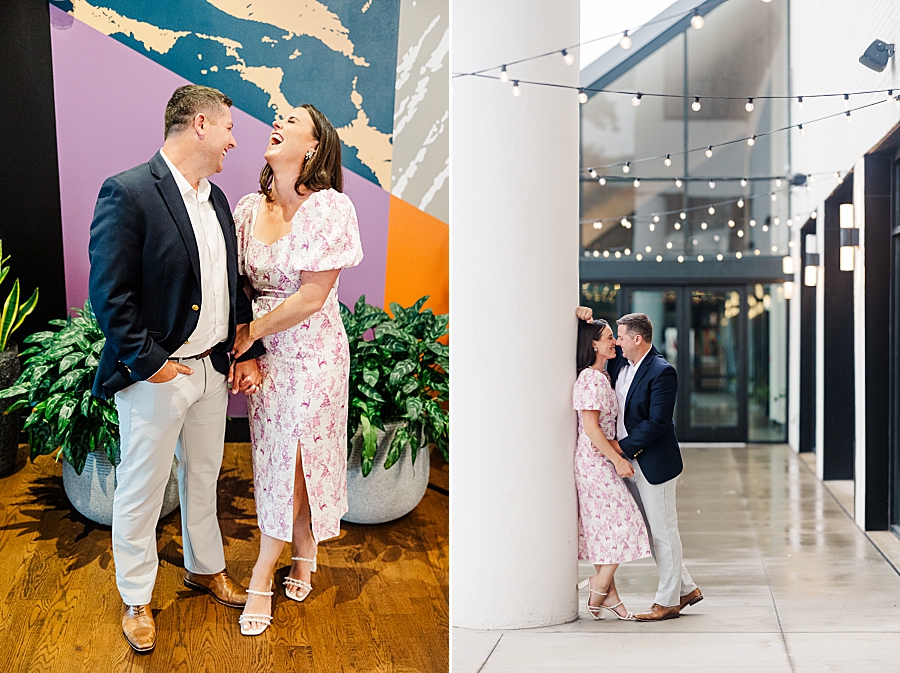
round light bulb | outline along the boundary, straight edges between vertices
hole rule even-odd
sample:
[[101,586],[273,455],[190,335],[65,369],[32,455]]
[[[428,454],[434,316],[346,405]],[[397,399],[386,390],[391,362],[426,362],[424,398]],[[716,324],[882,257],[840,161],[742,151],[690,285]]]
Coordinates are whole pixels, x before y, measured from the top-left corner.
[[708,227],[708,226],[707,222],[703,221],[705,222],[701,222],[701,228],[702,230],[706,230]]
[[709,206],[708,211],[709,214],[711,215],[715,214],[716,211],[714,206]]
[[684,261],[684,256],[682,255],[678,255],[677,260],[679,263],[683,263]]
[[637,261],[641,261],[643,258],[643,256],[639,253],[637,254],[636,254],[635,258]]
[[633,106],[637,107],[641,104],[642,94],[639,92],[633,97],[631,102]]
[[649,231],[653,232],[654,230],[655,232],[655,224],[651,223],[648,227]]
[[775,183],[776,187],[780,187],[782,183],[781,179],[780,178],[776,178]]
[[589,174],[592,179],[597,179],[598,175],[595,169],[594,168],[590,168],[589,170]]
[[714,189],[716,185],[715,181],[714,180],[710,180],[709,183],[709,187],[710,189]]
[[674,224],[674,229],[676,230],[680,230],[681,228],[681,223],[677,221]]
[[748,146],[754,146],[756,141],[756,137],[755,135],[747,139],[747,142]]
[[703,28],[705,24],[704,18],[700,15],[698,10],[696,10],[690,22],[692,27],[698,30]]
[[746,178],[742,178],[740,182],[741,187],[746,187],[748,183],[748,181]]
[[675,180],[675,184],[676,188],[681,188],[683,185],[683,183],[681,179],[680,178]]
[[737,235],[740,239],[741,238],[744,236],[744,231],[742,230],[738,230]]
[[735,226],[735,221],[733,220],[728,220],[728,224],[729,228],[734,228]]
[[500,81],[505,83],[509,81],[510,78],[507,70],[507,66],[503,65],[501,68],[500,75]]
[[769,229],[768,225],[763,225],[762,228],[762,230],[764,233],[769,231]]
[[521,91],[518,80],[513,80],[512,93],[514,97],[519,97],[521,92]]
[[664,160],[664,164],[666,167],[670,167],[672,165],[672,161],[670,155],[667,154]]
[[742,198],[738,200],[736,205],[737,205],[738,208],[743,208],[744,206],[744,199]]
[[805,132],[801,123],[799,126],[798,124],[798,131],[801,136],[805,135]]
[[564,48],[561,52],[564,61],[566,65],[572,65],[574,62],[574,56],[567,51]]
[[851,112],[848,110],[846,113],[846,118],[848,123],[852,123],[852,119]]
[[673,245],[674,244],[670,241],[666,243],[666,248],[670,250],[672,249]]
[[843,99],[843,104],[845,108],[849,108],[850,104],[850,98],[849,94],[844,94]]
[[681,220],[685,220],[687,216],[686,214],[687,213],[683,211],[681,212],[680,212],[679,216]]
[[629,49],[632,45],[632,39],[628,35],[628,31],[624,31],[623,36],[620,40],[619,45],[623,50]]
[[608,258],[610,255],[609,251],[607,250],[606,249],[603,253],[603,257],[606,258]]
[[798,110],[802,110],[803,108],[803,97],[801,96],[799,97],[798,98],[798,106],[797,104]]
[[626,174],[630,172],[630,162],[626,162],[622,167],[622,172]]
[[724,257],[725,256],[721,253],[718,253],[716,257],[718,261],[723,261]]
[[749,224],[751,227],[755,227],[756,225],[756,221],[755,219],[751,219],[749,222]]
[[713,154],[712,146],[708,146],[707,151],[706,149],[705,155],[709,158],[711,158]]
[[695,97],[693,102],[691,106],[693,111],[698,112],[701,108],[701,104],[700,99],[699,97]]
[[745,109],[748,113],[753,111],[755,106],[754,107],[753,99],[748,97],[748,101],[745,105]]
[[621,253],[620,251],[616,251],[614,254],[615,258],[619,259],[621,257]]
[[588,100],[588,96],[584,89],[579,89],[578,99],[581,104],[585,104]]
[[701,263],[704,261],[704,256],[701,254],[697,256],[697,261]]
[[661,220],[660,219],[659,215],[653,215],[653,222],[657,223]]
[[772,192],[771,199],[773,202],[777,201],[777,194],[773,193]]
[[742,258],[742,254],[741,251],[737,251],[735,254],[736,259],[740,259]]
[[651,246],[647,245],[645,248],[645,252],[650,253],[652,250]]
[[635,178],[634,182],[633,183],[634,187],[636,188],[640,187],[641,182],[639,178]]
[[663,259],[662,255],[657,255],[656,257],[656,261],[658,262],[662,262],[663,260]]
[[606,178],[602,176],[601,176],[598,181],[601,186],[607,185],[606,184]]

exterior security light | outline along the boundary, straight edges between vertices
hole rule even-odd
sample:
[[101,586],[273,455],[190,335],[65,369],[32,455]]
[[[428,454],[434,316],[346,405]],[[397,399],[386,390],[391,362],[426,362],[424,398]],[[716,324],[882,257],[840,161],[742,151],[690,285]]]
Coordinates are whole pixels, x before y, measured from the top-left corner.
[[866,50],[864,54],[859,58],[859,62],[868,68],[879,73],[885,69],[889,60],[894,54],[894,44],[888,44],[880,40],[876,39]]

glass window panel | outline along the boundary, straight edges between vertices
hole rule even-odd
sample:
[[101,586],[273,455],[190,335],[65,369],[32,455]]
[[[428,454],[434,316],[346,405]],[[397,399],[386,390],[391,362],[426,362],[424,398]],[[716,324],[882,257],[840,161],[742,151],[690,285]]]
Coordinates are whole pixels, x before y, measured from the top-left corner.
[[748,441],[775,442],[786,442],[787,400],[787,342],[784,336],[787,332],[787,305],[782,284],[753,284],[747,290],[748,344]]
[[695,290],[691,292],[689,354],[691,365],[690,375],[691,397],[690,422],[693,427],[709,426],[728,427],[737,427],[739,422],[738,405],[738,343],[737,339],[738,319],[741,310],[739,293],[735,291],[717,291]]

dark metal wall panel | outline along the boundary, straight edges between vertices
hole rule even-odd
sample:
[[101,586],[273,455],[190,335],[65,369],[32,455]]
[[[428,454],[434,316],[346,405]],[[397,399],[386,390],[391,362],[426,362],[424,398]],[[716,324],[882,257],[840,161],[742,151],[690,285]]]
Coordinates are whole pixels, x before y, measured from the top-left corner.
[[891,174],[891,156],[881,154],[865,156],[864,206],[865,210],[865,329],[867,347],[865,351],[865,429],[866,433],[865,490],[865,519],[864,526],[866,530],[887,530],[888,524],[890,441],[890,398],[887,393],[891,384],[890,369],[887,365],[887,346],[879,346],[890,332]]
[[853,274],[839,269],[840,230],[839,223],[839,204],[852,202],[852,182],[848,180],[825,202],[824,223],[824,247],[820,246],[822,250],[820,272],[824,278],[825,296],[824,309],[824,397],[823,401],[824,451],[823,479],[852,479],[854,475],[855,416],[853,412],[854,388],[854,348]]
[[[802,282],[803,274],[802,272],[798,293],[801,305],[800,310],[800,407],[800,423],[799,452],[816,452],[816,308],[816,287],[806,287]],[[814,234],[816,230],[816,220],[810,220],[801,228],[801,259],[806,258],[805,238],[807,234]]]
[[41,296],[35,311],[13,338],[20,343],[23,337],[44,327],[49,319],[66,315],[65,286],[50,37],[49,9],[46,0],[18,0],[4,3],[0,18],[0,110],[4,137],[0,147],[0,238],[3,242],[3,255],[10,255],[11,272],[0,288],[0,301],[4,301],[16,277],[20,279],[24,299],[38,286]]

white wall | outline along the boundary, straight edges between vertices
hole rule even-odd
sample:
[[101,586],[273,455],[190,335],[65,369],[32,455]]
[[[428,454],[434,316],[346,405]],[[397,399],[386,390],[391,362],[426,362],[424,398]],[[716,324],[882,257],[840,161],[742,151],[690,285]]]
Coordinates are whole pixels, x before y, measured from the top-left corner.
[[[577,617],[577,515],[573,468],[576,427],[571,402],[575,371],[576,306],[578,301],[578,105],[576,91],[523,86],[521,98],[511,96],[511,84],[476,78],[455,78],[451,97],[453,181],[451,187],[451,310],[453,317],[451,419],[453,435],[451,581],[454,626],[489,629],[534,627],[570,621]],[[475,0],[453,2],[452,73],[476,70],[579,42],[579,0],[505,0],[485,3]],[[511,77],[578,85],[578,65],[566,66],[557,55],[510,68]]]
[[[851,3],[840,0],[791,0],[791,35],[792,95],[894,88],[900,95],[900,54],[894,57],[881,74],[862,66],[857,60],[875,38],[900,45],[900,3],[895,0],[857,0]],[[842,117],[806,126],[804,137],[792,131],[792,171],[806,174],[827,171],[847,172],[900,121],[900,110],[891,102],[853,113],[852,125]],[[864,369],[859,349],[865,342],[863,305],[864,289],[860,270],[864,263],[864,248],[862,244],[856,258],[857,271],[854,275],[854,296],[856,327],[856,391],[864,390]],[[793,199],[793,212],[803,214],[797,223],[802,224],[811,210],[822,212],[824,200],[837,186],[836,178],[817,178],[810,190],[796,189]],[[822,475],[822,318],[826,289],[821,285],[817,293],[817,327],[817,427],[818,473]],[[794,104],[792,123],[799,123],[844,110],[842,98],[814,100],[806,98],[802,112]],[[857,399],[857,447],[864,446],[865,407]],[[885,93],[850,97],[851,108],[887,98]],[[861,514],[865,484],[859,478],[856,485],[857,515]],[[857,451],[856,475],[864,474],[864,451]],[[799,342],[799,322],[799,318],[791,323],[791,342]],[[857,226],[864,231],[864,214],[860,203],[856,203]],[[854,183],[854,201],[858,201],[863,180],[860,174]],[[791,437],[797,437],[798,415],[791,413]],[[819,242],[823,241],[819,217]],[[800,372],[792,365],[792,377]]]

